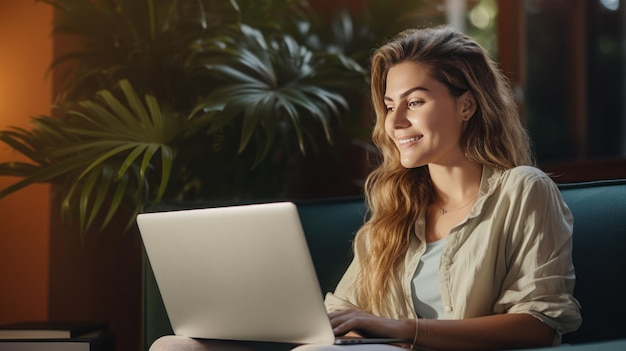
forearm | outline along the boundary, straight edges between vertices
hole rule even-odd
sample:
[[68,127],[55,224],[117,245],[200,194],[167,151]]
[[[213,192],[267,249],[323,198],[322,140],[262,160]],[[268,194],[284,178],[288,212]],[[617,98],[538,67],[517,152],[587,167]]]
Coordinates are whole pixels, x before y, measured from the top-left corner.
[[554,331],[543,323],[530,315],[524,314],[502,314],[476,318],[457,320],[440,320],[420,319],[416,344],[419,347],[438,350],[489,350],[536,347],[553,345]]

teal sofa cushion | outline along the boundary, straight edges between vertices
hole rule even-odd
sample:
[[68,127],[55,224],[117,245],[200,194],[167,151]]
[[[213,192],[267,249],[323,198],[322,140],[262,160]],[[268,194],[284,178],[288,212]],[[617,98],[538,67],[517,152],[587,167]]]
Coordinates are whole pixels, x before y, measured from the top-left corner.
[[322,292],[324,293],[333,291],[352,259],[352,241],[357,231],[363,223],[366,213],[366,208],[362,198],[345,198],[337,199],[303,202],[297,202],[300,217]]
[[626,301],[624,297],[626,293],[626,180],[615,180],[559,185],[562,195],[574,216],[573,259],[577,277],[574,294],[582,306],[583,322],[579,330],[564,336],[564,341],[572,344],[622,338],[626,338]]

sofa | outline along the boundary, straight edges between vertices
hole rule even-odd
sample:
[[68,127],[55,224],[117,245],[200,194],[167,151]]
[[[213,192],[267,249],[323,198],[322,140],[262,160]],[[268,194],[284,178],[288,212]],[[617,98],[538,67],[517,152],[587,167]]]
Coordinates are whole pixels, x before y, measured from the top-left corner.
[[[574,215],[573,257],[577,278],[574,294],[582,306],[583,323],[579,330],[564,336],[564,342],[579,350],[626,350],[626,276],[626,179],[622,180],[599,181],[569,184],[559,184],[562,196]],[[309,201],[296,201],[304,230],[319,280],[322,292],[332,291],[351,260],[351,241],[356,231],[362,223],[366,210],[362,197],[352,197]],[[144,256],[142,336],[143,347],[146,351],[153,341],[162,335],[171,334],[172,330],[148,261]],[[176,204],[177,209],[203,207],[198,204]],[[153,210],[173,209],[170,204]]]

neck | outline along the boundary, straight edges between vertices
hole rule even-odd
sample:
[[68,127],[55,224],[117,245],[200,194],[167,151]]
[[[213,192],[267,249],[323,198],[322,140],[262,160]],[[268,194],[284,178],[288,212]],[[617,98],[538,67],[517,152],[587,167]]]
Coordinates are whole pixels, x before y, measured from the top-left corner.
[[478,195],[482,173],[482,165],[467,161],[460,164],[452,166],[430,165],[428,166],[435,194],[435,202],[441,206],[461,204],[476,197]]

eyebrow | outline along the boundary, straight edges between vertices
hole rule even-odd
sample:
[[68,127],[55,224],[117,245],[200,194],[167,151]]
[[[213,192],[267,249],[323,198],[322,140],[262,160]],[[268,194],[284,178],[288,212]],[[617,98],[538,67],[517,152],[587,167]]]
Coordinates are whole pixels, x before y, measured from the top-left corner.
[[[416,86],[400,94],[400,98],[402,99],[405,98],[412,93],[416,91],[423,91],[427,92],[430,90],[428,89],[420,86]],[[386,96],[384,98],[385,101],[392,101],[394,100],[390,97]]]

